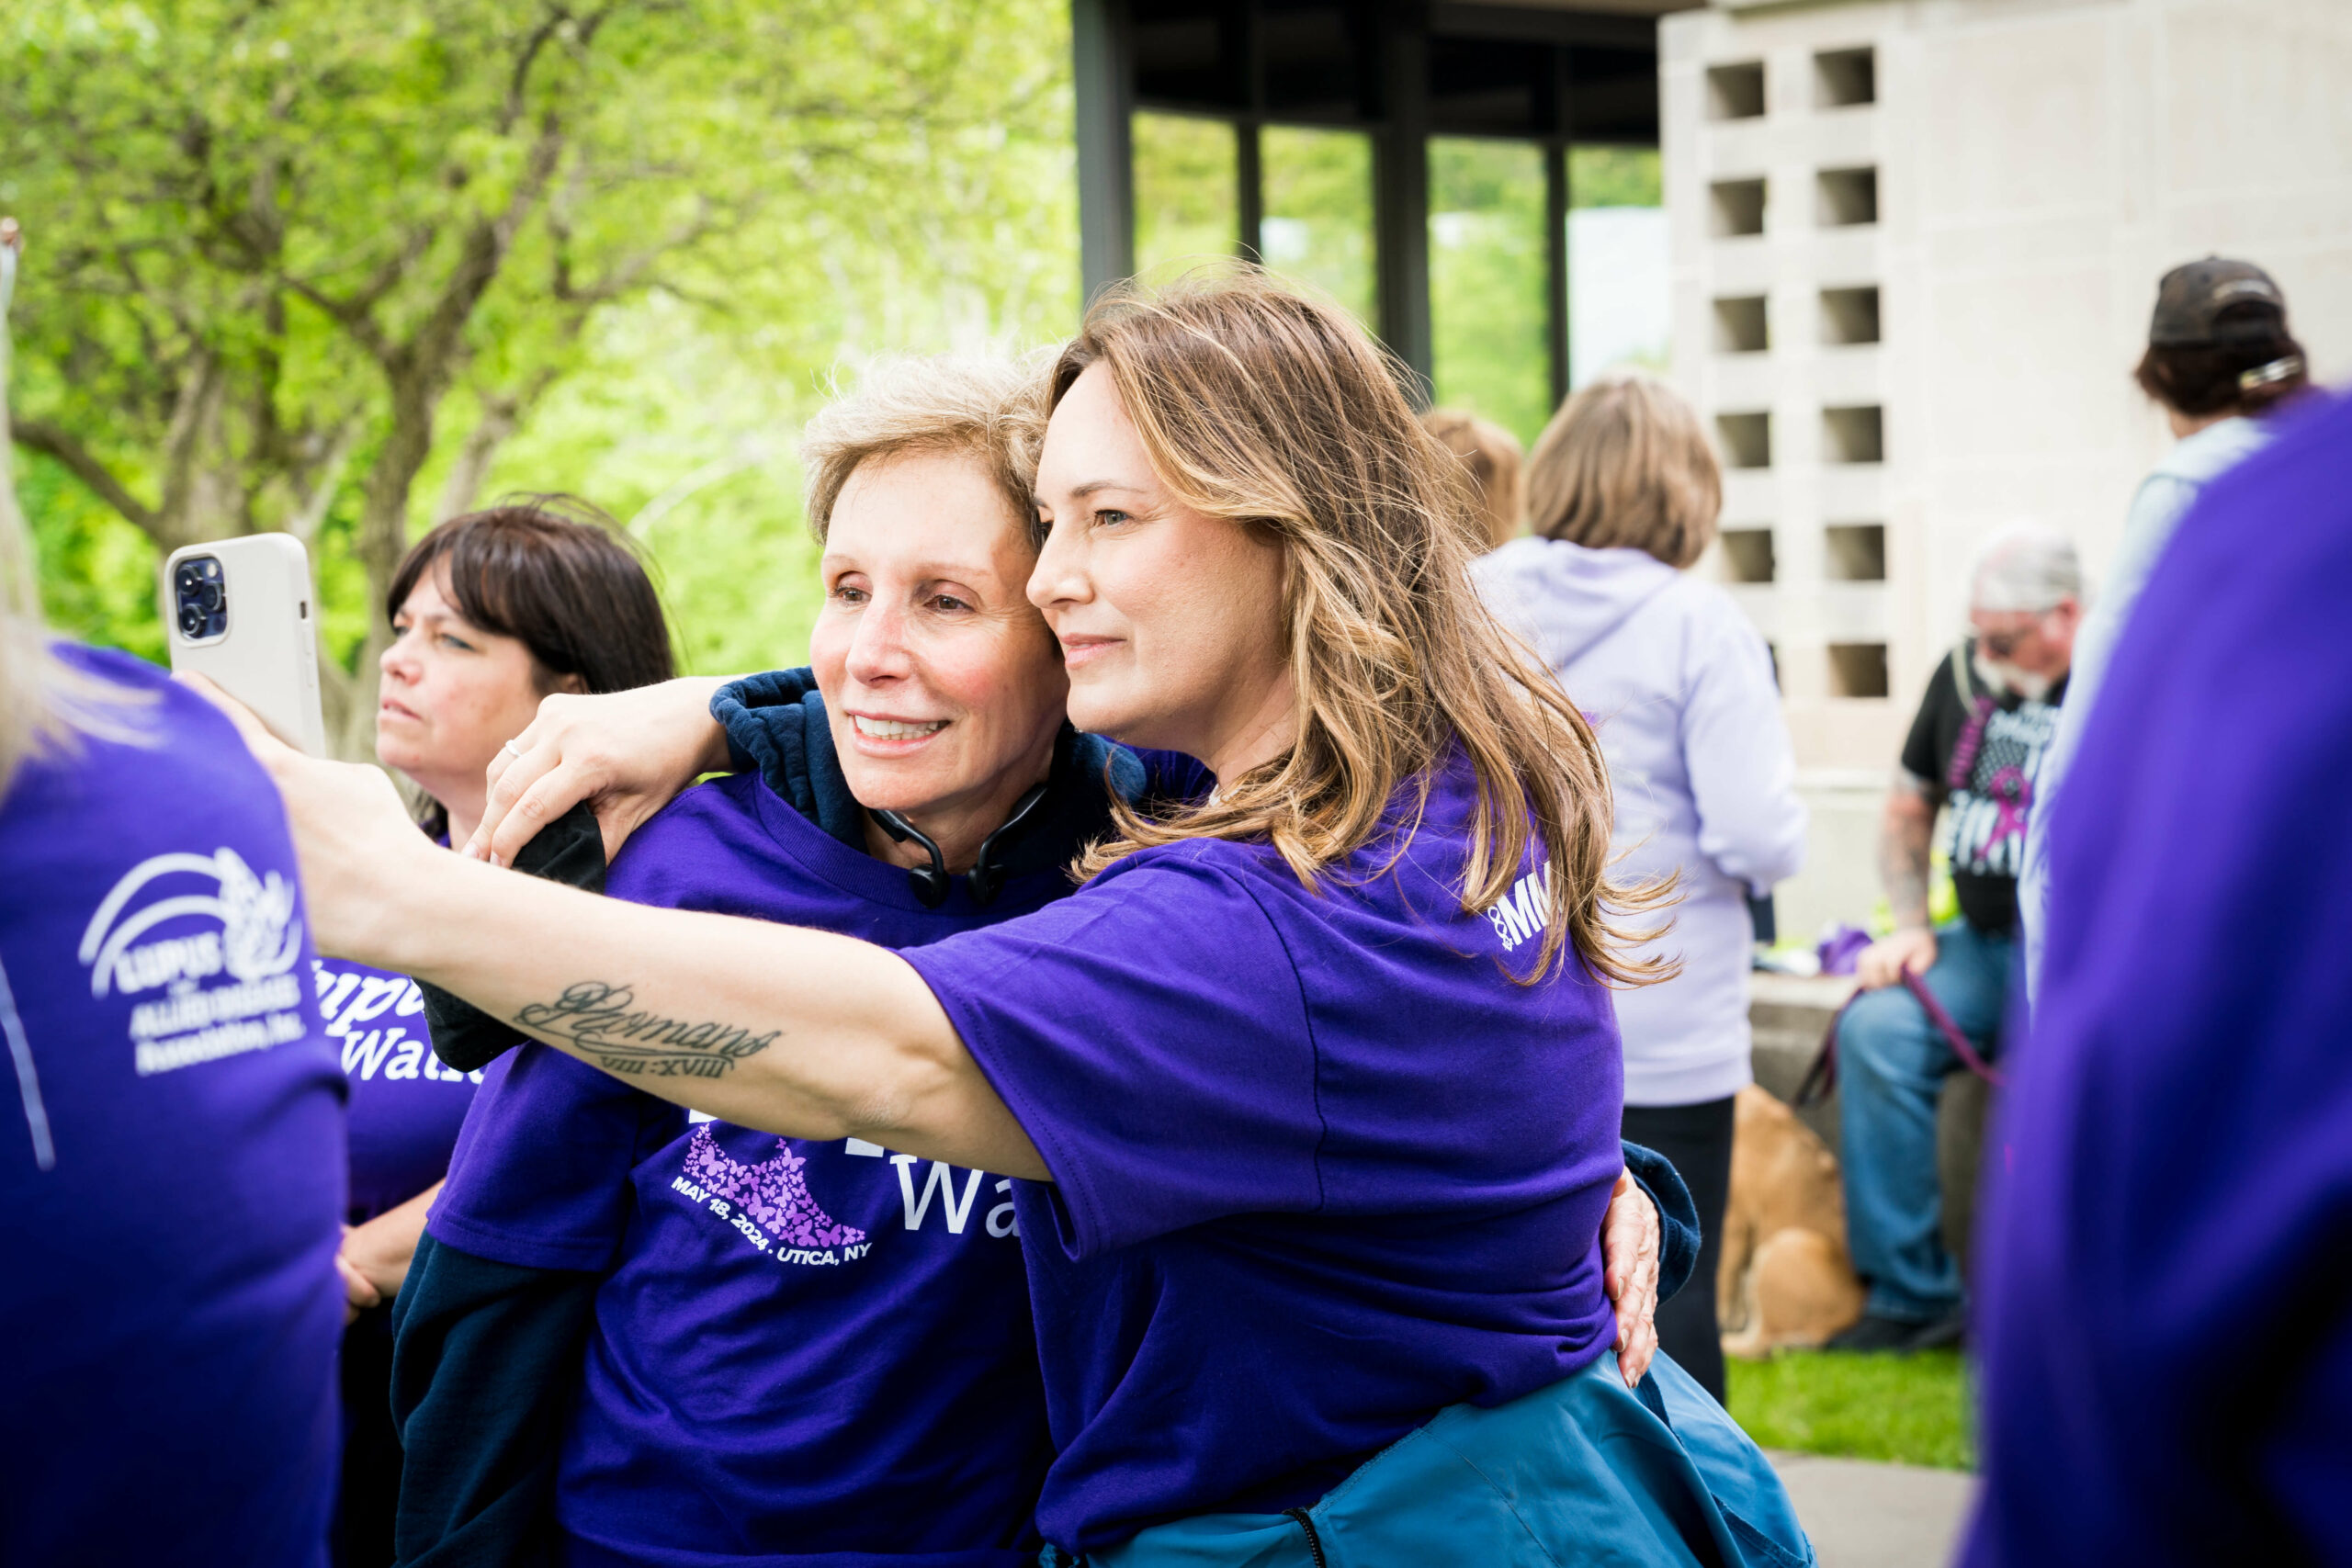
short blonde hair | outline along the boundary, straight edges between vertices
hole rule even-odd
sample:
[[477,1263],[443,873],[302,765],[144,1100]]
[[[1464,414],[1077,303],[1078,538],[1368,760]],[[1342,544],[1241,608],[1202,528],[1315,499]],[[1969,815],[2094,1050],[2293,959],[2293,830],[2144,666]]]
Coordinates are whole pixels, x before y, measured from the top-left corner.
[[1679,570],[1694,563],[1716,537],[1722,498],[1721,469],[1696,412],[1682,397],[1654,377],[1621,373],[1577,390],[1565,402],[1538,439],[1528,467],[1529,508],[1535,534],[1591,547],[1633,547]]
[[941,355],[878,360],[865,368],[854,391],[836,399],[808,423],[800,444],[808,524],[820,541],[825,540],[840,494],[860,464],[912,453],[967,455],[981,463],[1018,519],[1034,516],[1034,479],[1046,424],[1044,355],[1012,359]]
[[1422,428],[1462,460],[1476,494],[1487,533],[1481,549],[1498,548],[1520,534],[1524,523],[1523,451],[1517,438],[1501,426],[1464,411],[1433,408],[1421,415]]

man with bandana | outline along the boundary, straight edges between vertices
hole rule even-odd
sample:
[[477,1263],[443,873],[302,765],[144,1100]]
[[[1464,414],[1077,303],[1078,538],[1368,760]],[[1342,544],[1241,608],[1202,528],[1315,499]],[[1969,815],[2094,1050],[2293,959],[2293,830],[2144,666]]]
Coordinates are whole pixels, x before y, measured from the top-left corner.
[[[1938,665],[1902,752],[1882,819],[1881,870],[1896,929],[1860,955],[1860,992],[1837,1025],[1842,1155],[1849,1243],[1855,1266],[1870,1288],[1864,1317],[1831,1342],[1832,1349],[1907,1351],[1957,1343],[1964,1322],[1959,1267],[1944,1247],[1937,1153],[1937,1104],[1944,1078],[1963,1065],[1947,1021],[1984,1058],[1993,1055],[2007,1000],[2017,899],[2036,764],[2055,730],[2080,613],[2080,570],[2072,543],[2045,528],[2018,524],[1989,540],[1972,576],[1971,637]],[[1937,927],[1929,918],[1930,845],[1939,807],[1944,808],[1958,918]],[[1945,1018],[1934,1018],[1905,977],[1915,977]]]

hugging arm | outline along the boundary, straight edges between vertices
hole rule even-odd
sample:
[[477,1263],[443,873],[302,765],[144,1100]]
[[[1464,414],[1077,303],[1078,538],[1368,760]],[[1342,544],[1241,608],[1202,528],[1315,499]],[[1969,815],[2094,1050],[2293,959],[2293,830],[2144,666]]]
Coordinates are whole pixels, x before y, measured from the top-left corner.
[[1695,1205],[1679,1171],[1665,1156],[1629,1142],[1623,1144],[1626,1172],[1635,1189],[1649,1199],[1658,1216],[1656,1294],[1657,1301],[1670,1299],[1688,1284],[1695,1271],[1702,1241],[1701,1224]]
[[670,1101],[785,1136],[826,1141],[858,1136],[920,1157],[1034,1179],[1051,1179],[1036,1150],[980,1069],[922,977],[898,954],[849,937],[721,915],[646,908],[511,873],[439,850],[417,833],[389,778],[377,769],[311,760],[275,739],[252,714],[205,683],[277,785],[300,860],[306,910],[319,948],[437,985],[528,1034]]
[[543,699],[535,721],[492,761],[483,815],[473,837],[459,848],[471,856],[510,866],[526,842],[583,799],[592,803],[604,833],[608,862],[633,831],[703,773],[726,771],[732,765],[727,737],[709,709],[724,680],[691,676],[628,691],[595,695],[556,694]]
[[[638,906],[514,875],[450,855],[407,855],[377,918],[342,942],[429,979],[530,1035],[663,1099],[780,1135],[821,1141],[860,1136],[908,1154],[1028,1179],[1046,1179],[1044,1164],[922,979],[897,953],[845,936],[737,918]],[[506,932],[542,932],[543,940],[517,945]]]
[[1602,1221],[1601,1242],[1605,1292],[1617,1323],[1615,1345],[1621,1374],[1629,1387],[1639,1385],[1658,1348],[1655,1319],[1657,1305],[1683,1286],[1695,1267],[1699,1233],[1698,1216],[1686,1187],[1668,1159],[1643,1146],[1623,1143],[1624,1163]]

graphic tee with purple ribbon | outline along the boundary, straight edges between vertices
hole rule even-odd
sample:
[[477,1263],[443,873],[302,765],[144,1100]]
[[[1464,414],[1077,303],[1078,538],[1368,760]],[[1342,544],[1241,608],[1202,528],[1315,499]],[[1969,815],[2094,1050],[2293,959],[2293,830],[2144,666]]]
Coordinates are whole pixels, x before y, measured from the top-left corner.
[[0,809],[0,1033],[13,1066],[0,1121],[0,1563],[170,1562],[188,1568],[323,1568],[339,1438],[334,1374],[345,1299],[334,1265],[345,1201],[344,1082],[315,1011],[298,870],[277,794],[225,717],[150,666],[119,654],[61,647],[60,657],[126,692],[115,719],[141,734],[138,744],[84,735],[71,752],[28,762]]
[[2023,860],[2026,825],[2033,806],[2032,782],[2041,754],[2054,736],[2065,683],[2062,679],[2044,699],[2029,699],[1990,688],[1967,657],[1945,658],[1931,679],[1901,754],[1902,768],[1928,784],[1930,799],[1948,807],[1949,852],[1955,893],[1962,914],[1977,929],[1994,934],[2008,932],[2016,919],[2016,883]]
[[340,959],[318,961],[312,977],[326,1035],[335,1043],[349,1088],[350,1223],[361,1224],[417,1195],[445,1175],[462,1122],[483,1075],[446,1068],[433,1054],[418,987],[407,977]]
[[[544,1045],[527,1044],[490,1067],[428,1228],[444,1244],[515,1266],[605,1272],[560,1464],[556,1505],[569,1564],[631,1562],[692,1568],[750,1557],[768,1568],[921,1563],[925,1568],[1025,1568],[1036,1561],[1031,1511],[1050,1452],[1010,1179],[851,1141],[808,1142],[688,1115]],[[609,870],[611,897],[829,929],[902,950],[1022,915],[1070,893],[1058,869],[1012,880],[987,908],[974,906],[960,877],[940,908],[923,908],[904,871],[834,840],[746,773],[692,789],[633,836]]]
[[[1307,886],[1267,846],[1203,840],[1140,851],[1035,916],[908,952],[1058,1183],[1014,1183],[1057,1456],[1038,1506],[1040,1531],[1061,1549],[1093,1552],[1159,1521],[1208,1512],[1272,1512],[1313,1503],[1364,1460],[1456,1402],[1497,1404],[1565,1379],[1596,1359],[1614,1338],[1598,1247],[1600,1220],[1622,1164],[1622,1050],[1609,992],[1578,969],[1527,986],[1549,917],[1540,850],[1498,902],[1473,913],[1459,907],[1476,784],[1461,762],[1436,775],[1408,845],[1376,840]],[[1392,820],[1409,821],[1418,805],[1409,787],[1394,802]]]

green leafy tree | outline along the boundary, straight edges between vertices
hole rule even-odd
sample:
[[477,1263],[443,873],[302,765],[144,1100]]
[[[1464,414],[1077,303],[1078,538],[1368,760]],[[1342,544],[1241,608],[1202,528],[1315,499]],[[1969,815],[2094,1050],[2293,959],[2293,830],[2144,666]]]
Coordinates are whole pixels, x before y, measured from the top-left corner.
[[[1008,182],[1067,184],[1037,153],[1065,133],[1063,46],[1049,7],[1026,0],[954,7],[901,0],[843,7],[806,0],[611,0],[596,6],[506,0],[184,0],[138,6],[17,0],[0,27],[0,193],[47,250],[40,288],[19,300],[19,403],[14,439],[162,548],[278,527],[313,544],[334,652],[327,674],[345,750],[364,752],[372,705],[357,700],[384,639],[382,589],[418,525],[469,507],[549,397],[585,372],[631,378],[611,351],[655,306],[727,359],[801,379],[846,352],[1023,336],[1075,304],[1058,197],[1027,197]],[[559,488],[589,461],[575,448],[530,488]],[[34,476],[62,518],[74,509],[53,476]],[[605,434],[627,431],[630,412],[606,400]],[[105,536],[84,516],[66,531],[85,545]]]

